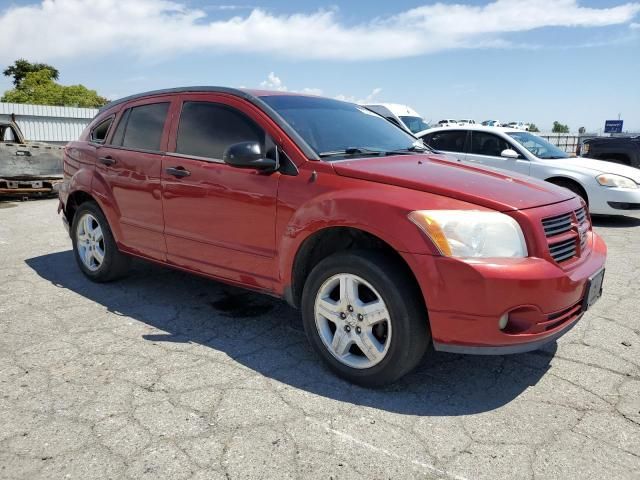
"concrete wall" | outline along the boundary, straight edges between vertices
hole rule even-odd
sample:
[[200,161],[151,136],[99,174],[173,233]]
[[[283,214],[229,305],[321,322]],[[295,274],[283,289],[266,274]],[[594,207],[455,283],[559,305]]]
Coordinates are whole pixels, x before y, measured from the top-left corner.
[[90,123],[91,119],[98,113],[97,109],[22,104],[6,103],[0,102],[0,121],[7,121],[11,119],[11,115],[15,114],[15,119],[27,140],[38,141],[60,144],[64,144],[69,141],[77,139],[86,126]]

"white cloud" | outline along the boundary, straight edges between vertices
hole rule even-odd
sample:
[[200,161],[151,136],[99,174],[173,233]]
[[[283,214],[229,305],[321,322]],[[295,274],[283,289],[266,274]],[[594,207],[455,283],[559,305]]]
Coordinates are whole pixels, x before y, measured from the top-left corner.
[[268,74],[267,80],[261,82],[260,85],[262,87],[269,90],[284,91],[288,91],[288,87],[284,85],[282,81],[273,71]]
[[378,95],[382,92],[382,89],[378,87],[373,89],[366,97],[362,98],[358,98],[354,96],[349,95],[349,96],[343,95],[345,94],[340,94],[334,97],[338,100],[346,101],[354,103],[363,104],[368,104],[374,101]]
[[631,23],[630,26],[631,29],[640,29],[640,23]]
[[[290,90],[283,82],[280,77],[275,74],[274,72],[270,72],[265,80],[260,83],[260,87],[268,90],[272,90],[286,92]],[[322,95],[323,93],[322,89],[316,88],[305,87],[300,90],[291,90],[292,92],[297,93],[303,93],[311,95]]]
[[203,10],[222,11],[246,10],[248,10],[259,8],[251,5],[235,4],[225,4],[219,5],[216,4],[212,5],[207,5],[201,8],[205,9]]
[[[213,19],[203,10],[189,7],[185,4],[167,0],[43,0],[38,4],[7,7],[0,15],[0,45],[11,46],[0,51],[0,62],[9,62],[21,56],[36,60],[51,60],[59,58],[98,57],[111,53],[157,59],[190,51],[253,53],[273,54],[291,58],[349,60],[399,58],[427,54],[453,48],[502,48],[511,45],[507,34],[547,27],[598,27],[631,23],[640,9],[640,3],[626,3],[608,8],[594,8],[582,6],[575,0],[496,0],[483,6],[438,3],[414,8],[389,17],[379,18],[352,25],[341,23],[337,9],[282,15],[276,15],[259,8],[225,19]],[[219,5],[224,10],[241,12],[240,5]]]
[[302,89],[301,88],[300,93],[311,95],[315,95],[319,96],[323,95],[323,90],[319,88],[312,88],[306,87]]
[[[285,85],[280,77],[271,71],[268,75],[266,80],[260,82],[260,87],[268,90],[272,90],[284,92],[301,93],[320,96],[324,93],[322,89],[306,87],[299,90],[290,89]],[[351,95],[339,94],[334,97],[335,99],[354,103],[365,104],[370,103],[381,93],[382,89],[380,88],[374,88],[366,97],[361,98]]]

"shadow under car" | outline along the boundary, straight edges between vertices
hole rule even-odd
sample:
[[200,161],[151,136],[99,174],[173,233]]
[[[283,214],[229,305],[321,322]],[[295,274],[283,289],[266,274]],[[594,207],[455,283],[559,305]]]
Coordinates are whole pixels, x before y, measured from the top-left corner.
[[431,348],[417,369],[391,386],[374,390],[366,389],[341,380],[328,371],[312,351],[302,330],[299,313],[280,300],[264,295],[241,290],[218,282],[140,261],[135,261],[130,276],[115,283],[96,284],[85,278],[77,267],[72,250],[32,257],[25,261],[39,276],[57,286],[75,292],[115,313],[155,327],[165,333],[141,336],[143,341],[193,343],[223,352],[239,363],[267,377],[314,394],[337,400],[403,414],[441,416],[464,415],[492,410],[510,402],[528,387],[536,384],[547,370],[556,350],[556,344],[552,342],[537,352],[510,356],[467,356],[435,352]]

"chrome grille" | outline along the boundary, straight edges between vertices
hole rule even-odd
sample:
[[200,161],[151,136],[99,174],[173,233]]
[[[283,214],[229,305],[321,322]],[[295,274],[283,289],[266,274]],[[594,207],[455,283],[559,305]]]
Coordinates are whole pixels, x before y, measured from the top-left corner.
[[[589,223],[587,217],[585,208],[581,208],[577,210],[576,209],[575,213],[578,224],[578,229],[585,232],[589,230]],[[587,239],[587,235],[581,235],[580,248],[582,252],[586,245]]]
[[557,263],[567,259],[571,258],[576,255],[576,243],[575,238],[570,238],[570,239],[557,243],[549,245],[549,248],[551,255]]
[[543,219],[542,224],[548,243],[549,252],[552,258],[558,263],[566,261],[579,255],[586,248],[587,237],[586,233],[590,228],[588,217],[586,209],[582,208],[559,215]]
[[565,214],[545,219],[542,220],[544,230],[547,237],[558,235],[571,230],[572,224],[572,216],[571,212]]

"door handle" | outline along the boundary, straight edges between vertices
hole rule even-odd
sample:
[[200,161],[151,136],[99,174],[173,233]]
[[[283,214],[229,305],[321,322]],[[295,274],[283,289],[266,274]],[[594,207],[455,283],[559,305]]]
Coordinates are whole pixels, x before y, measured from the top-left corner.
[[109,156],[104,156],[106,157],[100,157],[98,158],[99,162],[103,163],[103,164],[108,166],[112,165],[116,163],[116,161],[113,157]]
[[166,169],[166,172],[171,175],[177,177],[185,177],[190,176],[190,172],[183,167],[181,166],[177,166],[179,167],[171,167]]

